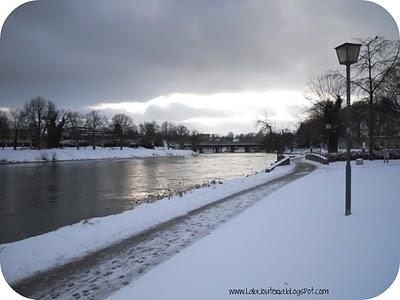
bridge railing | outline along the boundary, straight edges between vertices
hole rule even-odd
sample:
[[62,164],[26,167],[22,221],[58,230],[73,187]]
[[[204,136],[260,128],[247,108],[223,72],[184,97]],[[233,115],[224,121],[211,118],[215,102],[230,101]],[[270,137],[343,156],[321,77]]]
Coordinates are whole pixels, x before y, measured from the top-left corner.
[[265,169],[265,172],[270,172],[277,167],[286,165],[290,165],[290,157],[286,155],[284,155],[282,159],[281,159],[275,163],[269,166],[269,167]]
[[329,162],[328,158],[319,154],[313,153],[310,152],[305,155],[305,159],[308,160],[314,161],[323,164],[329,164]]

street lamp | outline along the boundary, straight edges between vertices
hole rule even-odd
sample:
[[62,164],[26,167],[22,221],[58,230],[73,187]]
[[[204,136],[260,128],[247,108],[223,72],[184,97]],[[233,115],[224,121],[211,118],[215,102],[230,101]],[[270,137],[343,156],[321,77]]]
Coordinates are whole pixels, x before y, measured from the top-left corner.
[[330,153],[330,133],[331,135],[330,130],[332,129],[332,125],[330,123],[326,123],[325,126],[327,137],[327,146],[328,156]]
[[351,183],[350,146],[351,139],[350,122],[350,65],[356,63],[358,59],[359,54],[361,45],[353,43],[345,43],[335,48],[340,65],[346,65],[347,94],[346,109],[346,146],[347,150],[346,169],[346,189],[345,212],[346,217],[351,214]]

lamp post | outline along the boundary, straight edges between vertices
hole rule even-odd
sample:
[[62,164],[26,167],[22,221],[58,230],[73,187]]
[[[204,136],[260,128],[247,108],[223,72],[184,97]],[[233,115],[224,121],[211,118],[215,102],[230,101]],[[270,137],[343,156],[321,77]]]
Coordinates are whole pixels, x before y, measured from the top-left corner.
[[330,153],[330,131],[332,127],[330,123],[326,123],[325,126],[327,138],[327,146],[328,156]]
[[350,65],[356,63],[358,59],[359,54],[361,45],[353,43],[345,43],[335,48],[340,65],[346,65],[347,96],[346,107],[346,147],[347,151],[346,160],[346,189],[345,212],[346,217],[351,214],[351,183],[350,146],[351,141],[350,118]]

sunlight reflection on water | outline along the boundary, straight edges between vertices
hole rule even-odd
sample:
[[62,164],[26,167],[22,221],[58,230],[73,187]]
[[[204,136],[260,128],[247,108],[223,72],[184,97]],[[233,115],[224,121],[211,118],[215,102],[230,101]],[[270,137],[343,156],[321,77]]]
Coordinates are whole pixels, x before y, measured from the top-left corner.
[[166,157],[125,160],[92,161],[82,162],[69,162],[37,165],[33,164],[16,166],[8,165],[0,166],[0,243],[12,241],[53,230],[62,226],[75,223],[83,219],[114,214],[133,208],[143,202],[153,201],[157,198],[174,194],[191,189],[196,185],[207,184],[214,180],[223,180],[246,175],[265,168],[275,160],[276,156],[272,154],[258,153],[232,153],[227,154],[207,154],[190,157]]

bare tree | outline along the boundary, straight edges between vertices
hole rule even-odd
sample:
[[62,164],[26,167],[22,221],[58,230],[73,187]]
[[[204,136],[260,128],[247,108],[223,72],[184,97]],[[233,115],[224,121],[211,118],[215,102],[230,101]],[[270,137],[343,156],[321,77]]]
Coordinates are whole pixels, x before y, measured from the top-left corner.
[[327,100],[334,101],[336,100],[338,96],[344,96],[346,93],[346,83],[344,79],[336,74],[332,72],[326,72],[328,73],[312,76],[308,79],[307,86],[304,96],[307,100],[309,100],[312,104]]
[[133,122],[132,124],[129,128],[126,134],[126,137],[130,139],[137,140],[139,137],[139,131],[138,126],[136,126]]
[[112,124],[114,133],[118,136],[120,143],[120,148],[122,151],[122,139],[127,136],[127,134],[131,128],[133,124],[133,122],[132,118],[124,114],[117,114],[113,116],[112,120]]
[[99,113],[99,111],[95,110],[92,111],[86,114],[85,119],[85,126],[90,130],[90,134],[92,142],[92,147],[94,151],[96,148],[97,138],[100,133],[99,132],[100,130],[104,128],[107,123],[107,118]]
[[279,154],[277,150],[277,145],[276,136],[274,132],[266,114],[265,113],[264,119],[260,119],[256,120],[256,128],[260,128],[258,130],[258,134],[262,139],[262,141],[265,152],[272,151],[276,151],[277,153],[277,161],[279,158]]
[[161,124],[160,129],[163,140],[167,143],[167,146],[169,149],[171,141],[172,140],[174,136],[175,128],[174,124],[166,121]]
[[394,66],[391,70],[387,75],[386,79],[381,85],[377,92],[377,96],[381,99],[385,98],[389,100],[393,103],[393,107],[398,111],[400,111],[400,61],[398,58],[398,60]]
[[[389,78],[389,74],[391,74],[398,61],[400,50],[400,42],[388,40],[380,36],[376,36],[375,38],[357,39],[357,42],[362,45],[360,52],[359,60],[352,68],[354,74],[351,82],[365,94],[369,99],[369,118],[368,122],[369,148],[369,158],[371,161],[374,157],[373,151],[374,147],[374,131],[375,115],[374,111],[375,97],[380,88],[384,86],[385,81]],[[344,78],[344,75],[337,73],[342,77]]]
[[11,120],[11,126],[14,130],[14,141],[13,146],[14,150],[17,150],[17,147],[20,130],[25,127],[26,123],[26,111],[20,108],[14,108],[10,110]]
[[10,121],[9,120],[6,113],[2,111],[0,111],[0,137],[3,150],[4,149],[6,142],[7,137],[8,139]]
[[45,125],[47,133],[47,148],[56,148],[60,146],[60,141],[61,141],[65,125],[68,120],[69,115],[69,111],[62,109],[58,109],[53,102],[49,101],[48,100],[45,121]]
[[268,134],[272,134],[272,127],[268,119],[267,115],[265,115],[264,119],[260,119],[256,120],[256,127],[260,128],[259,129],[259,133],[264,135]]
[[231,141],[233,141],[234,137],[235,137],[233,132],[231,131],[227,134],[226,138]]
[[[319,122],[314,122],[314,124],[320,124],[320,128],[314,128],[314,130],[320,132],[325,138],[329,153],[336,152],[338,151],[338,138],[341,128],[341,115],[342,95],[344,95],[346,91],[346,86],[343,78],[333,73],[328,73],[317,76],[311,77],[307,84],[307,89],[305,93],[305,98],[311,102],[311,106],[306,111],[310,120],[319,120]],[[303,123],[303,128],[308,123]]]
[[196,152],[199,150],[200,138],[199,132],[193,129],[190,135],[191,149]]
[[282,130],[275,132],[273,129],[271,124],[266,115],[265,115],[264,119],[258,119],[255,126],[259,128],[258,135],[262,137],[263,142],[265,151],[275,151],[277,155],[277,160],[280,160],[284,151],[286,147],[291,148],[293,147],[293,135],[290,131],[286,130]]
[[25,104],[24,108],[29,126],[32,130],[32,136],[37,147],[39,150],[42,146],[42,137],[46,129],[46,117],[45,119],[46,111],[47,101],[41,97],[36,97],[29,102]]
[[80,138],[81,140],[80,132],[80,128],[84,126],[85,120],[84,116],[78,112],[69,112],[67,116],[68,123],[70,127],[71,131],[71,135],[76,144],[77,149],[79,150],[80,146]]
[[142,137],[142,143],[144,147],[149,148],[154,148],[154,147],[157,142],[157,135],[159,131],[159,126],[154,121],[152,122],[145,122],[140,124],[139,127],[140,134]]
[[185,143],[185,142],[189,136],[190,131],[189,131],[187,127],[181,124],[180,124],[176,126],[176,133],[177,141],[179,144],[181,148],[183,148]]

